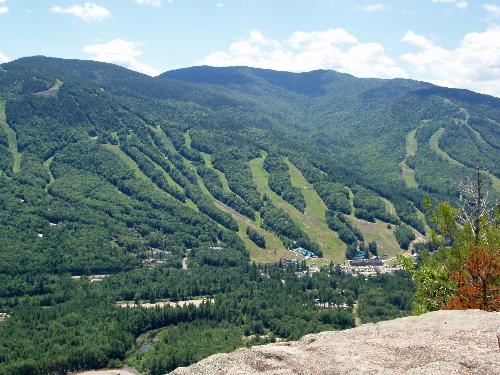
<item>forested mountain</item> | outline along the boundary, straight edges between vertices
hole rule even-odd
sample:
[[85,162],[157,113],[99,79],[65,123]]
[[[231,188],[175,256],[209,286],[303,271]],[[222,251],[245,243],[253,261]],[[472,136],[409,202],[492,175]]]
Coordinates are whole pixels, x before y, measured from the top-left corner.
[[[133,339],[159,327],[170,330],[153,352],[133,354],[131,361],[151,373],[161,373],[211,354],[193,332],[202,331],[206,337],[225,336],[212,347],[227,351],[242,345],[240,335],[254,335],[254,344],[278,337],[295,338],[307,332],[353,326],[352,304],[358,299],[360,318],[370,321],[408,313],[413,285],[405,275],[382,276],[366,281],[351,277],[330,266],[311,279],[298,277],[307,267],[301,263],[288,267],[266,265],[252,266],[249,262],[274,263],[283,258],[321,257],[312,262],[322,265],[354,256],[360,251],[390,259],[428,230],[423,203],[424,192],[434,200],[458,198],[456,183],[477,167],[481,169],[492,195],[500,190],[500,99],[409,80],[361,79],[329,70],[299,74],[241,67],[227,68],[195,67],[168,72],[154,78],[109,64],[32,56],[0,65],[0,311],[11,317],[0,321],[0,373],[37,373],[103,366],[131,355]],[[112,305],[120,301],[172,301],[206,296],[216,300],[199,308],[119,309]],[[382,285],[395,293],[397,299],[381,294]],[[322,310],[315,302],[335,304],[335,309]],[[84,276],[106,275],[91,283]],[[286,314],[279,308],[288,305]]]

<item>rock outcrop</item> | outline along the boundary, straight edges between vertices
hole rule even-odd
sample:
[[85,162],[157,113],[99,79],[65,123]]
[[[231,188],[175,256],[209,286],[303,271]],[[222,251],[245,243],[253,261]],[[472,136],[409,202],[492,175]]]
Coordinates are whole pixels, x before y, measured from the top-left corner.
[[237,350],[231,353],[214,355],[188,367],[176,369],[172,374],[179,375],[239,375],[256,374],[277,375],[300,374],[308,375],[345,374],[443,375],[460,374],[500,374],[500,313],[491,313],[475,310],[466,311],[438,311],[415,317],[404,318],[372,324],[366,324],[354,329],[307,335],[299,341],[272,344]]

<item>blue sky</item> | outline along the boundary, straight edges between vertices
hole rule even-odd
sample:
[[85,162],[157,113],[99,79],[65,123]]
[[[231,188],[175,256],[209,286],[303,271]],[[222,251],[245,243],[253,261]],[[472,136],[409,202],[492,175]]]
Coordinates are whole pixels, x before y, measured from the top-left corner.
[[387,78],[400,77],[424,80],[451,87],[462,87],[500,97],[500,0],[452,0],[378,0],[369,1],[325,0],[39,0],[0,0],[0,62],[26,56],[41,54],[55,57],[91,59],[115,63],[152,75],[168,70],[195,65],[245,65],[291,71],[307,71],[317,69],[333,69],[358,76]]

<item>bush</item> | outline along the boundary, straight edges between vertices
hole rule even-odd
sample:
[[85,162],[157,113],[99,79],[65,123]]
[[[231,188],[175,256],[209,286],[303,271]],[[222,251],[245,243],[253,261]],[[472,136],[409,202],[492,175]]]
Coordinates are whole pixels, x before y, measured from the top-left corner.
[[408,251],[409,245],[416,237],[412,229],[408,226],[404,224],[402,224],[396,229],[395,234],[396,239],[400,245],[401,248]]

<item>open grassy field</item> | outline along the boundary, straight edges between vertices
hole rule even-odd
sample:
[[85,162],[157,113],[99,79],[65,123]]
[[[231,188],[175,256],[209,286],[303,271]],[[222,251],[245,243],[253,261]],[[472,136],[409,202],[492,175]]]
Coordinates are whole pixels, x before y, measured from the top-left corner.
[[306,208],[303,214],[276,194],[269,188],[268,181],[269,177],[263,166],[264,158],[262,157],[250,161],[250,167],[254,181],[260,194],[262,195],[266,194],[278,208],[279,207],[288,213],[294,222],[316,242],[320,245],[323,251],[325,259],[340,262],[345,261],[345,244],[339,240],[337,234],[329,229],[326,223],[325,216],[326,207],[323,202],[314,189],[305,179],[297,168],[289,162],[291,181],[294,186],[300,188],[304,196],[306,203]]
[[379,255],[382,259],[387,258],[391,258],[401,254],[402,251],[394,236],[394,231],[396,226],[392,225],[389,229],[387,224],[379,221],[373,223],[352,217],[351,219],[357,228],[362,232],[365,242],[376,241]]
[[[431,229],[427,223],[427,221],[424,213],[417,208],[416,209],[418,218],[424,223],[425,230],[427,234],[430,234]],[[417,232],[418,234],[418,231]]]
[[5,108],[5,101],[0,101],[0,127],[2,127],[6,133],[10,152],[11,152],[13,159],[13,172],[17,174],[20,172],[21,168],[22,154],[18,150],[16,133],[8,124],[7,122]]
[[393,215],[398,216],[394,205],[392,202],[385,198],[381,197],[380,198],[384,201],[386,208],[387,212]]
[[191,148],[191,138],[189,132],[189,130],[183,133],[184,137],[185,145],[189,148]]
[[407,156],[414,156],[416,153],[418,145],[417,146],[417,141],[415,137],[416,131],[416,129],[413,130],[407,134],[406,139],[406,152]]

